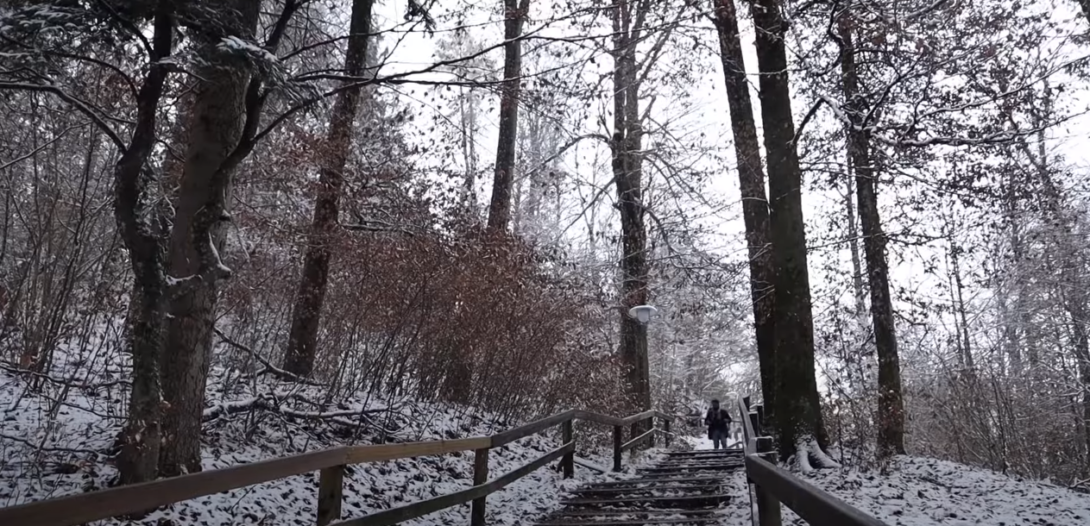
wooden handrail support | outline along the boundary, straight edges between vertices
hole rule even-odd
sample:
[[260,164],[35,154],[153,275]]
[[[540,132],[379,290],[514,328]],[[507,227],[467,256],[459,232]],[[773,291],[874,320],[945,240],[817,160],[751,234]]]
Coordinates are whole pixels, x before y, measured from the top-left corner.
[[[622,418],[572,409],[492,436],[450,440],[364,446],[345,446],[155,481],[29,503],[0,509],[0,525],[39,526],[75,526],[94,521],[138,513],[178,502],[315,471],[319,472],[317,525],[327,526],[340,518],[345,467],[349,465],[469,451],[475,451],[473,485],[468,489],[372,514],[368,516],[339,523],[334,526],[377,526],[394,524],[472,501],[471,526],[483,526],[485,522],[485,502],[488,495],[558,459],[565,478],[573,477],[575,444],[572,422],[576,420],[612,426],[614,433],[614,471],[620,471],[623,427],[650,419],[661,419],[669,443],[669,424],[672,416],[656,411],[648,411]],[[526,465],[488,481],[488,459],[490,450],[551,428],[561,426],[563,446]]]
[[744,460],[748,482],[753,488],[752,499],[756,500],[757,514],[752,517],[755,526],[782,526],[780,503],[784,504],[810,525],[817,526],[888,526],[884,523],[870,516],[775,465],[777,454],[773,451],[771,437],[759,436],[763,411],[759,405],[750,410],[747,399],[738,403],[744,435]]

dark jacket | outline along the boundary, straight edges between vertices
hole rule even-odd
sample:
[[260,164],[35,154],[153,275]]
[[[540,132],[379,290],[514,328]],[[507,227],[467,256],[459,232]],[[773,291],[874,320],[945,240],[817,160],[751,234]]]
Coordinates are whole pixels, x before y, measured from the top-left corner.
[[712,408],[709,409],[705,418],[705,423],[708,427],[709,431],[717,429],[726,431],[732,420],[726,409],[721,407],[717,410]]

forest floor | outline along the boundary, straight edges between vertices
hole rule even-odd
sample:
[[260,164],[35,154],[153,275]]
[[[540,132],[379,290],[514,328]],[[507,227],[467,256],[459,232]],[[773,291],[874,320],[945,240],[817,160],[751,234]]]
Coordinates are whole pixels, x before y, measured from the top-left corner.
[[[863,471],[848,469],[816,470],[805,480],[892,526],[973,525],[1013,526],[1028,525],[1051,526],[1079,526],[1090,524],[1090,495],[1039,481],[1025,480],[995,472],[951,462],[913,456],[899,456],[892,459],[885,470]],[[805,524],[791,514],[796,524]],[[784,512],[785,525],[790,513]]]
[[[325,393],[319,388],[278,382],[267,376],[248,377],[228,368],[214,367],[209,383],[203,449],[203,469],[208,470],[341,445],[450,439],[489,435],[517,425],[460,408],[403,402],[390,405],[352,396],[333,404],[320,403]],[[57,354],[51,375],[35,387],[26,375],[0,370],[0,507],[106,488],[117,474],[110,455],[112,443],[123,422],[121,416],[128,390],[123,360],[90,352],[77,355]],[[95,525],[217,526],[222,525],[313,525],[316,516],[317,472],[179,503],[156,511],[140,521],[106,520]],[[357,518],[373,512],[456,491],[471,486],[473,454],[464,453],[351,466],[345,477],[343,518]],[[551,467],[540,469],[488,498],[489,525],[524,526],[557,507],[563,490],[593,480],[619,479],[659,457],[655,449],[630,462],[626,454],[626,473],[604,474],[577,465],[575,479],[565,480]],[[536,435],[491,451],[490,468],[493,477],[509,472],[560,446],[559,437]],[[404,523],[410,525],[468,524],[468,504]],[[612,462],[604,456],[581,448],[579,459],[602,467]],[[605,431],[600,431],[603,446],[610,440]],[[577,426],[577,434],[585,438],[591,435]]]
[[[464,438],[492,434],[517,424],[455,407],[421,404],[410,401],[380,402],[352,395],[331,403],[321,388],[278,382],[268,376],[245,374],[234,368],[216,366],[209,382],[202,467],[212,469],[340,445]],[[35,378],[0,370],[0,507],[105,488],[116,475],[109,452],[120,425],[128,391],[125,359],[95,351],[56,354],[50,376]],[[1016,525],[1071,526],[1090,524],[1090,496],[1043,482],[1023,480],[950,462],[907,456],[895,457],[883,472],[848,469],[817,470],[805,479],[890,525]],[[179,503],[156,511],[141,521],[104,520],[97,525],[312,525],[316,512],[317,473],[312,473]],[[469,487],[472,476],[472,454],[454,454],[353,466],[346,475],[344,516],[350,518]],[[653,450],[626,464],[628,473],[604,474],[578,466],[574,480],[563,480],[554,469],[541,469],[488,498],[489,525],[525,526],[558,506],[562,492],[591,480],[628,477],[635,467],[657,461],[659,451]],[[490,467],[494,477],[523,465],[560,445],[558,437],[538,435],[492,451]],[[723,512],[723,526],[749,525],[749,503],[742,471],[732,475],[728,486],[737,488],[737,496]],[[468,524],[468,506],[460,506],[405,523],[416,525]],[[611,461],[593,451],[580,451],[583,460],[604,467]],[[694,448],[705,449],[711,446],[703,437],[689,441]],[[802,522],[785,510],[785,524]],[[585,429],[577,428],[578,437],[591,437]],[[609,438],[601,432],[602,446]]]
[[[891,526],[966,526],[975,525],[1002,526],[1082,526],[1090,524],[1090,495],[1040,481],[1026,480],[983,469],[946,461],[905,455],[894,457],[884,469],[865,470],[845,468],[815,470],[803,479]],[[744,472],[735,472],[727,486],[736,489],[734,500],[722,511],[721,526],[750,526],[749,497],[744,489],[746,484]],[[785,507],[783,511],[783,524],[802,525],[807,524]],[[695,449],[711,449],[711,442],[702,436],[690,440]]]

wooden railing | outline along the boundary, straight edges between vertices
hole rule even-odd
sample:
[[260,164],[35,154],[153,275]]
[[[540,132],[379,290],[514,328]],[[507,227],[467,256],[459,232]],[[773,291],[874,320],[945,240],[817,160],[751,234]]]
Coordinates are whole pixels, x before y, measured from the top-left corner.
[[[360,518],[340,522],[334,526],[378,526],[394,524],[472,501],[470,526],[483,526],[485,522],[486,496],[558,459],[566,479],[573,475],[575,444],[573,421],[578,420],[613,426],[613,471],[622,470],[622,452],[644,441],[653,446],[655,434],[662,433],[669,447],[671,417],[656,411],[649,411],[622,418],[574,410],[545,418],[493,436],[452,440],[366,446],[341,447],[111,489],[57,498],[0,509],[0,526],[75,526],[98,520],[140,513],[169,504],[311,472],[319,471],[317,525],[325,526],[340,518],[345,468],[350,465],[474,450],[474,472],[472,486],[464,490],[386,510]],[[489,481],[489,450],[560,425],[563,445],[532,462]],[[650,430],[627,442],[623,442],[624,427],[650,420]],[[654,428],[654,418],[662,422],[663,428]]]
[[771,437],[761,435],[764,411],[761,406],[749,407],[749,398],[737,402],[744,434],[744,459],[747,477],[751,490],[751,499],[756,501],[757,511],[752,517],[754,526],[782,526],[780,503],[784,504],[809,524],[815,526],[886,526],[884,523],[851,506],[775,465],[777,461]]

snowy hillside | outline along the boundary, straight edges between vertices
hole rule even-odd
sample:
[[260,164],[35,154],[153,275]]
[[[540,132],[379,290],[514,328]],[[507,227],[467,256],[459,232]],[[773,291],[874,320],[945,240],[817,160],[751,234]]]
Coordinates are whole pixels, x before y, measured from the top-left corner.
[[[4,420],[0,443],[0,507],[107,487],[117,472],[111,464],[112,443],[123,422],[120,411],[127,393],[126,366],[119,356],[84,351],[78,355],[58,353],[51,377],[33,377],[0,369],[0,402]],[[515,425],[468,413],[465,409],[422,405],[409,401],[387,404],[356,398],[326,405],[319,388],[282,383],[266,377],[253,378],[229,368],[215,367],[209,383],[202,465],[207,470],[340,445],[464,438],[491,434]],[[180,503],[158,511],[140,521],[106,521],[99,524],[162,524],[161,520],[204,526],[257,524],[312,525],[316,514],[317,472]],[[472,453],[465,453],[351,466],[345,478],[344,517],[349,518],[466,488],[472,480]],[[564,481],[552,467],[539,470],[489,498],[489,524],[517,526],[557,506],[560,490],[591,477],[622,477],[626,474],[605,475],[577,466],[575,480]],[[533,436],[492,451],[489,468],[494,477],[530,462],[559,446],[559,437]],[[468,521],[468,505],[405,523],[421,525],[462,523]],[[580,451],[581,456],[598,465],[608,465],[608,460]],[[655,455],[644,454],[646,462]]]
[[[1079,526],[1090,524],[1090,496],[1042,482],[1023,480],[998,473],[950,462],[920,457],[901,456],[893,459],[887,472],[863,472],[852,470],[817,470],[805,479],[864,512],[892,526],[973,525],[1006,526],[1024,525]],[[788,511],[784,512],[785,525],[790,517],[797,524],[805,524]]]

